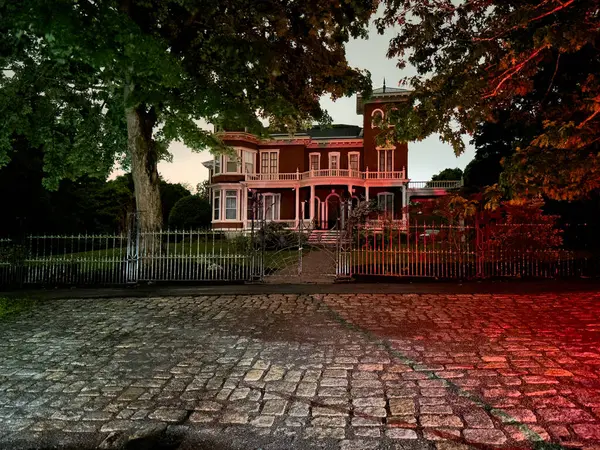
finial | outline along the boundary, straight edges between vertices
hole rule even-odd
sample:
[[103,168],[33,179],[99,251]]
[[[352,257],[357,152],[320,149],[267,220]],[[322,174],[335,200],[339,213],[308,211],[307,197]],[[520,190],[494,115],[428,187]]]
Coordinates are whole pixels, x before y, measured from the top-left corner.
[[383,93],[387,92],[386,91],[386,85],[385,78],[384,76],[383,83]]

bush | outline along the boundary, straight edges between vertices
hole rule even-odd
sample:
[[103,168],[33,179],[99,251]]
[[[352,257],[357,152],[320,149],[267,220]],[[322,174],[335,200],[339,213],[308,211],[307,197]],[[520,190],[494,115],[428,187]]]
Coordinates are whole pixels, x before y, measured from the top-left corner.
[[297,247],[299,244],[299,236],[296,232],[286,229],[285,228],[284,224],[273,222],[267,222],[260,231],[259,229],[258,237],[264,244],[264,250],[279,250],[292,247]]
[[207,200],[195,195],[192,195],[179,199],[172,209],[169,216],[169,227],[173,229],[189,229],[208,228],[211,223],[211,205]]

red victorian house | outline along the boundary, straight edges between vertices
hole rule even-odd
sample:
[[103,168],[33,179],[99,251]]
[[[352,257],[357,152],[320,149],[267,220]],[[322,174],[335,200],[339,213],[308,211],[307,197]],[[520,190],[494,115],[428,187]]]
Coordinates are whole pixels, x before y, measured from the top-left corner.
[[[340,215],[340,204],[343,199],[351,199],[353,205],[365,200],[376,199],[387,216],[402,222],[406,220],[403,210],[411,195],[443,195],[448,182],[439,189],[433,189],[431,182],[418,182],[411,188],[408,176],[408,143],[398,143],[382,147],[377,145],[376,136],[380,131],[374,123],[376,115],[384,116],[386,111],[409,94],[408,90],[383,87],[375,90],[369,100],[357,96],[357,114],[364,116],[363,126],[336,125],[326,129],[312,129],[291,136],[287,134],[272,134],[269,139],[260,139],[251,133],[226,131],[219,133],[220,138],[237,152],[237,157],[222,155],[203,164],[209,169],[212,194],[212,229],[249,229],[253,216],[262,220],[281,222],[294,229],[301,225],[324,229],[334,228]],[[262,200],[258,204],[252,201],[258,197]]]

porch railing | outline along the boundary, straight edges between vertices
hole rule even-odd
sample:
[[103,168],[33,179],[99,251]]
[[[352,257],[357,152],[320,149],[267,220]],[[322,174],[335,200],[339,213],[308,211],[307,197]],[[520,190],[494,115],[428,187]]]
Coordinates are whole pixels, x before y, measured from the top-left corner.
[[290,173],[267,173],[245,174],[246,181],[297,181],[308,180],[318,178],[341,178],[365,180],[402,180],[406,179],[406,174],[405,170],[399,171],[386,171],[382,172],[376,171],[362,171],[347,169],[321,169],[309,171]]
[[411,181],[407,184],[409,189],[450,189],[459,188],[463,186],[463,180],[445,180],[443,181]]

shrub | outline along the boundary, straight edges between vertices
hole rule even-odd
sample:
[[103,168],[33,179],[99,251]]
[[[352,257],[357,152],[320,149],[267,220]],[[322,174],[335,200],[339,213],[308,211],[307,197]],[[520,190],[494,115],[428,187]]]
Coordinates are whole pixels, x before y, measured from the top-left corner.
[[210,204],[207,200],[195,195],[192,195],[179,199],[172,209],[169,216],[169,227],[173,229],[189,229],[208,228],[211,223],[211,208]]

